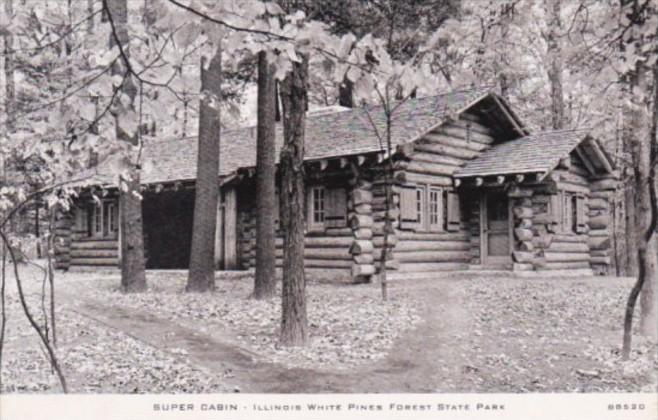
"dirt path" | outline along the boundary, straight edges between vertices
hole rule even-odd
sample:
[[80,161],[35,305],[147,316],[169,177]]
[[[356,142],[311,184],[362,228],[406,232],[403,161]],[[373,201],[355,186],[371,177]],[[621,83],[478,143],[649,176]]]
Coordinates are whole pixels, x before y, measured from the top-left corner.
[[468,326],[469,320],[459,299],[449,281],[435,281],[429,282],[414,281],[411,285],[399,285],[393,288],[392,293],[400,290],[423,297],[418,300],[427,303],[420,309],[423,320],[419,326],[399,337],[387,358],[349,371],[332,371],[291,368],[282,365],[259,361],[255,355],[216,334],[211,336],[143,311],[121,308],[90,300],[80,301],[70,309],[82,316],[120,331],[140,341],[160,349],[174,353],[183,348],[192,363],[223,376],[230,372],[230,382],[243,392],[305,393],[362,392],[436,392],[444,382],[457,377],[462,365],[461,355],[454,351],[451,342],[458,333]]

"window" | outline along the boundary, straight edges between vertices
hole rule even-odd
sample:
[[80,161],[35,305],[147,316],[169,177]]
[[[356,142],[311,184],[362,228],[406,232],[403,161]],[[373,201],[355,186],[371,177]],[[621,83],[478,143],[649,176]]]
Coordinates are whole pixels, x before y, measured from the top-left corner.
[[[87,210],[80,208],[78,211],[79,228],[83,223],[83,219],[87,219],[87,231],[89,236],[94,237],[102,237],[115,236],[118,232],[118,209],[115,202],[106,201],[100,204],[95,203],[89,206]],[[84,228],[80,230],[85,230]]]
[[430,230],[435,231],[439,231],[443,230],[443,191],[438,188],[430,188],[429,193],[429,224]]
[[309,228],[314,229],[320,229],[345,227],[347,224],[347,197],[345,188],[327,188],[323,186],[312,187],[309,193],[308,202],[308,212]]
[[424,222],[425,204],[425,191],[423,187],[416,187],[416,197],[415,201],[416,211],[416,219],[417,223],[423,226]]
[[[447,223],[445,220],[446,216],[444,194],[444,189],[430,185],[417,185],[402,188],[400,202],[400,214],[401,228],[405,229],[439,231],[443,231]],[[451,215],[450,210],[447,215]]]
[[585,233],[587,230],[587,226],[585,204],[585,197],[573,192],[561,191],[552,198],[549,210],[554,224],[557,226],[557,230],[562,233]]
[[311,223],[315,225],[324,223],[325,215],[325,191],[323,187],[314,187],[312,190],[312,206]]
[[118,230],[118,217],[117,211],[116,204],[112,202],[105,203],[105,218],[106,232],[111,235],[116,233]]
[[100,205],[94,205],[92,209],[92,236],[98,237],[103,235],[103,207]]

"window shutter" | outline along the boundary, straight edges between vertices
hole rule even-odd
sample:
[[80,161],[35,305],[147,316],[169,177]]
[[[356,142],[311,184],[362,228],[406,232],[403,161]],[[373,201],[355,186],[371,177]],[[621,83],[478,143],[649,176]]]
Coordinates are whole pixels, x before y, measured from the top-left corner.
[[576,233],[587,233],[586,207],[586,200],[584,196],[576,196]]
[[447,192],[447,220],[446,227],[448,231],[458,231],[460,227],[461,216],[461,212],[459,199],[459,195],[454,192]]
[[559,225],[562,221],[562,211],[563,203],[561,194],[555,194],[551,195],[550,208],[550,212],[551,220],[554,225]]
[[418,222],[417,218],[416,197],[416,187],[402,187],[400,194],[400,208],[401,228],[413,228]]
[[345,227],[347,221],[346,215],[347,211],[346,198],[346,192],[344,188],[326,189],[325,206],[326,206],[325,225],[327,227]]

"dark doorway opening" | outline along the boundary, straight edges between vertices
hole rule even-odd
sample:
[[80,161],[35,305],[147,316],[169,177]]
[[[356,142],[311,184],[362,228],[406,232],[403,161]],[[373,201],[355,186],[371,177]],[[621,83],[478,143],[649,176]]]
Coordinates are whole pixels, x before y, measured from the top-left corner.
[[189,267],[193,220],[194,190],[179,190],[177,191],[165,191],[158,193],[144,193],[143,210],[146,269],[185,269]]

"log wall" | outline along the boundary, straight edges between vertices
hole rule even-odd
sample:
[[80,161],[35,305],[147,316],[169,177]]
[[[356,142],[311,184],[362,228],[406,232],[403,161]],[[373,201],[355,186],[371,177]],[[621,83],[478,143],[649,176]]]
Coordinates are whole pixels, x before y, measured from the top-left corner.
[[401,273],[422,273],[426,272],[467,269],[470,264],[480,264],[479,221],[479,202],[467,193],[460,192],[461,219],[458,228],[449,231],[444,223],[447,211],[446,204],[447,193],[454,191],[452,175],[469,160],[477,156],[494,143],[495,134],[476,117],[468,114],[463,114],[460,119],[446,124],[432,131],[416,142],[410,150],[407,159],[396,164],[396,168],[401,172],[396,178],[402,180],[400,186],[420,185],[443,188],[443,231],[429,231],[428,226],[412,229],[401,225],[397,232],[397,244],[393,252]]

